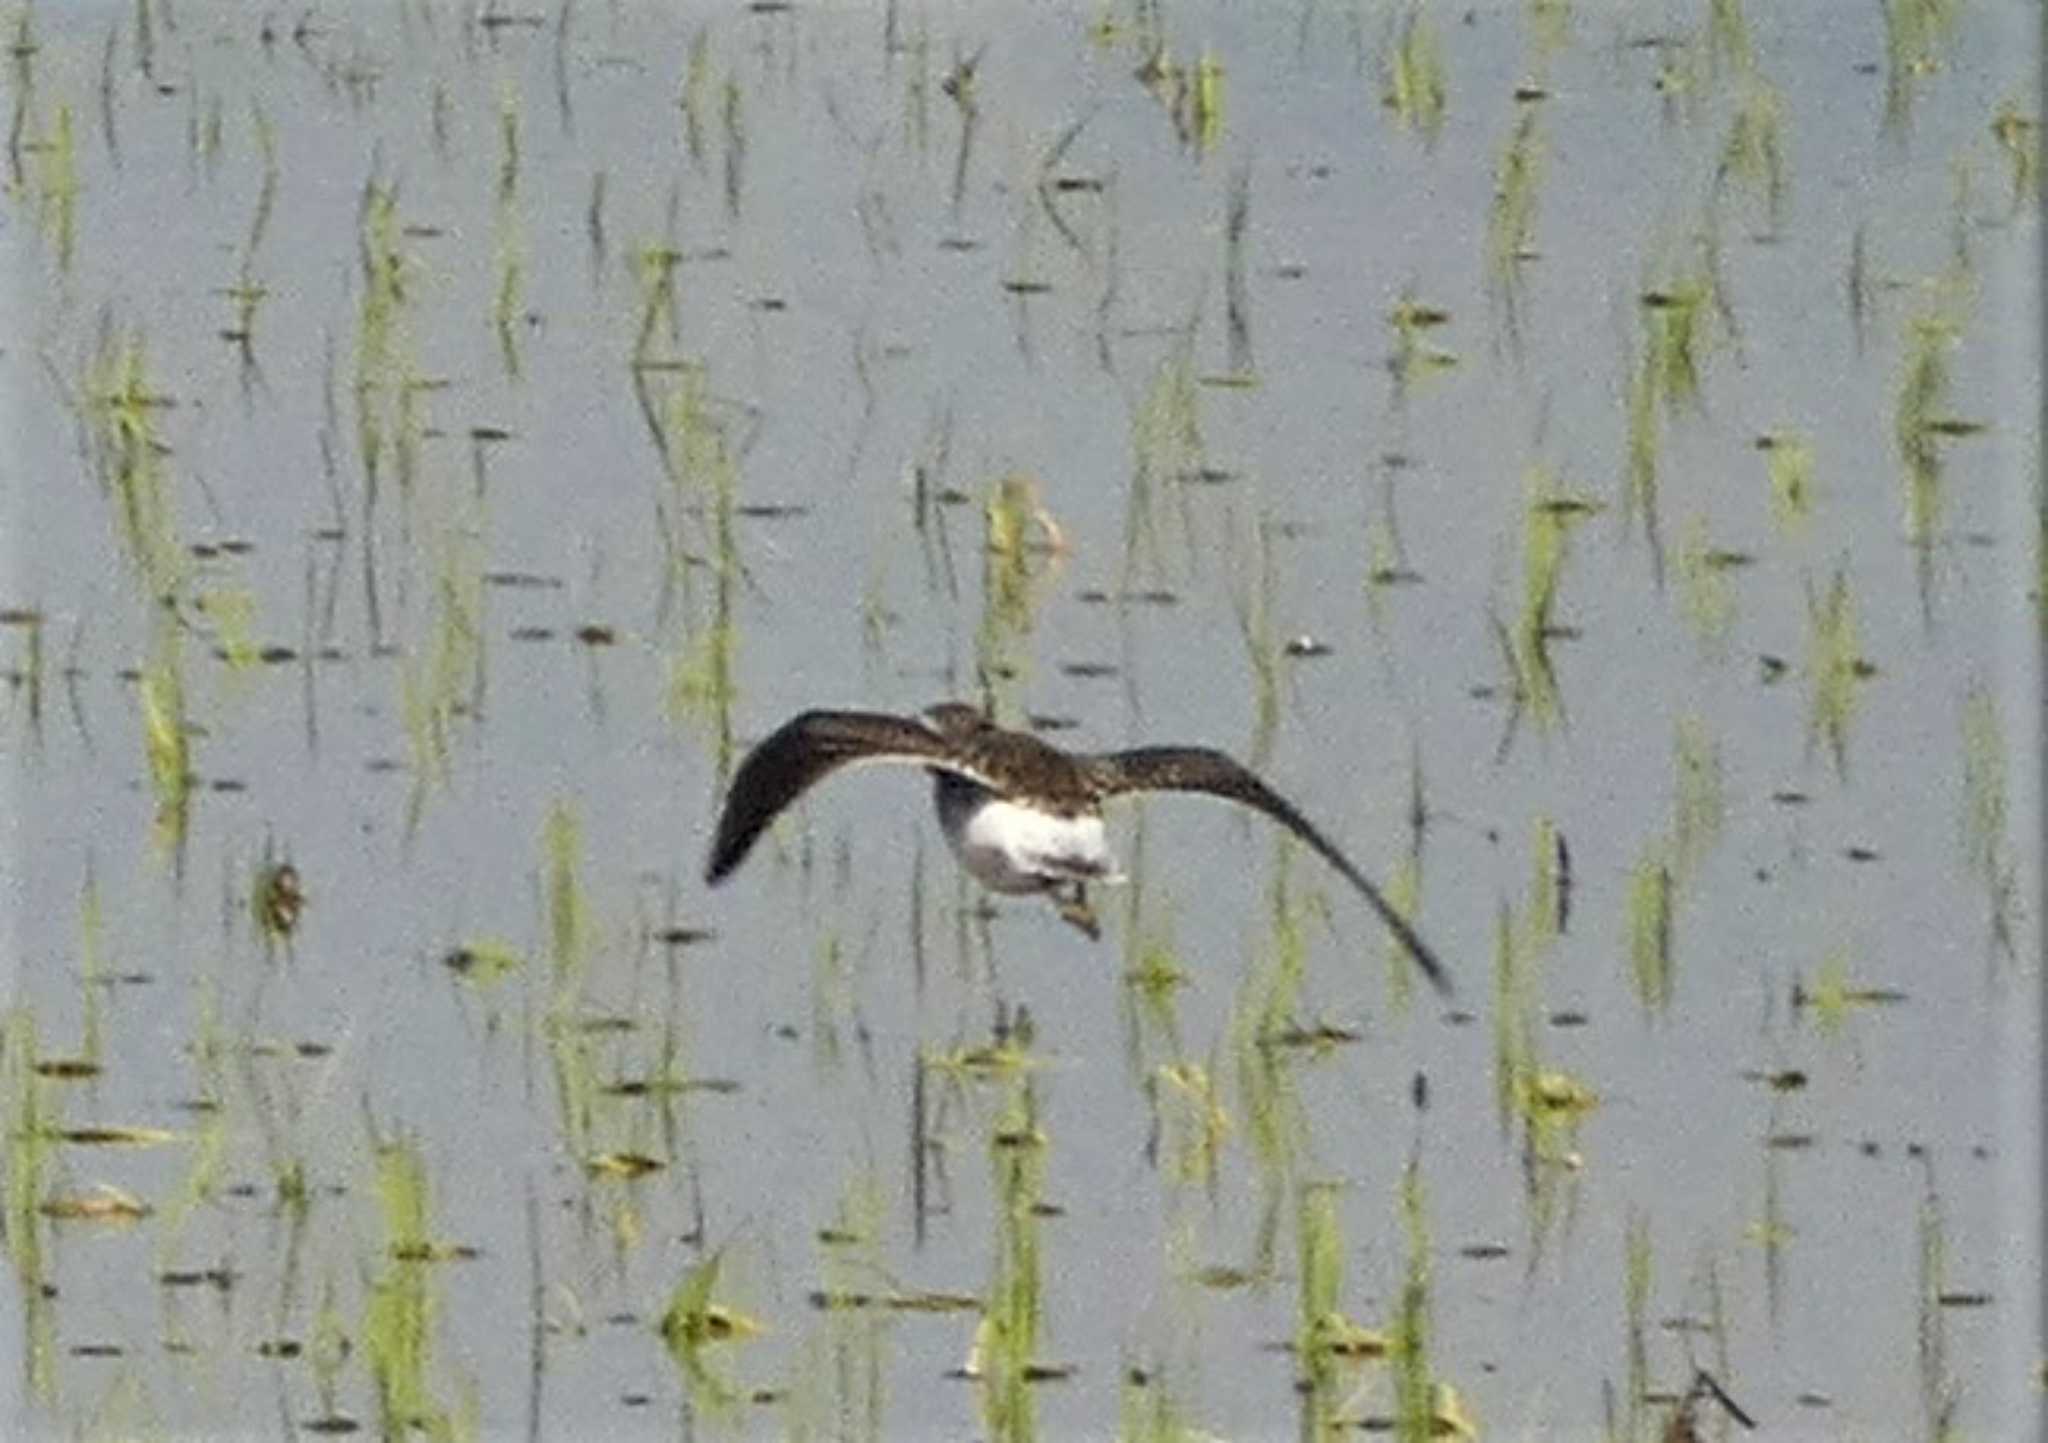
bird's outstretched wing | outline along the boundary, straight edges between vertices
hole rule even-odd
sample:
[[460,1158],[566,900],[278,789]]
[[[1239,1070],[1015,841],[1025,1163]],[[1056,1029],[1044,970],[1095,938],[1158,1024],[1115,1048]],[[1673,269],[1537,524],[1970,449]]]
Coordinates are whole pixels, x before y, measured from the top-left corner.
[[936,767],[983,780],[972,768],[963,765],[945,740],[919,720],[882,713],[813,710],[799,714],[758,744],[741,763],[733,777],[706,864],[705,881],[715,885],[732,872],[779,813],[826,776],[843,767],[860,763],[889,762]]
[[1221,751],[1188,747],[1148,747],[1091,756],[1084,763],[1103,794],[1155,790],[1204,793],[1257,810],[1290,831],[1345,877],[1359,891],[1441,994],[1451,996],[1453,987],[1443,966],[1410,924],[1340,850],[1324,837],[1291,803],[1267,786],[1257,775]]

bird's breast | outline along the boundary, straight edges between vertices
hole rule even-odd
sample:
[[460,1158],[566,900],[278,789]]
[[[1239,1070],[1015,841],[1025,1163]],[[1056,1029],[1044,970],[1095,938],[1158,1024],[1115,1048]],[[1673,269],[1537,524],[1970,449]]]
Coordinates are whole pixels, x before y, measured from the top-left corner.
[[968,872],[990,890],[1013,893],[1039,892],[1060,881],[1105,879],[1114,869],[1101,816],[1090,811],[1066,817],[1003,797],[956,778],[945,778],[936,789],[940,820],[948,841]]

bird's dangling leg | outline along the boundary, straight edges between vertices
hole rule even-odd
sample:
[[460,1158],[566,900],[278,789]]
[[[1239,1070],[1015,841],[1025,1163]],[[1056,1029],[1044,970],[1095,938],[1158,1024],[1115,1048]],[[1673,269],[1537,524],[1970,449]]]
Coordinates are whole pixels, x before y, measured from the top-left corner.
[[1071,891],[1063,887],[1055,889],[1054,896],[1059,915],[1065,921],[1079,930],[1092,941],[1099,940],[1101,935],[1100,923],[1096,913],[1089,901],[1085,882],[1076,880],[1071,882]]

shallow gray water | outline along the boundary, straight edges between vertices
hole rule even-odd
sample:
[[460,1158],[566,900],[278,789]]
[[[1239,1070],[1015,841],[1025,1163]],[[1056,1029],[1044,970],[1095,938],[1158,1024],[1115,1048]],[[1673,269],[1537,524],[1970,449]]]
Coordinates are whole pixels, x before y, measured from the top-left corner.
[[[1701,1367],[1774,1437],[2018,1436],[2039,1395],[2039,201],[2037,16],[2021,5],[1530,7],[1240,7],[556,7],[502,23],[432,3],[280,13],[153,3],[16,12],[0,391],[6,402],[7,1006],[9,1436],[379,1431],[857,1436],[1318,1436],[1396,1414],[1398,1366],[1311,1357],[1316,1311],[1392,1331],[1405,1286],[1425,1277],[1428,1329],[1406,1369],[1487,1436],[1654,1436]],[[1311,856],[1214,803],[1161,797],[1113,825],[1128,870],[1093,946],[1036,901],[981,907],[943,851],[921,778],[868,769],[822,788],[717,892],[698,879],[730,753],[812,704],[910,710],[947,696],[982,701],[1068,745],[1208,742],[1252,761],[1415,911],[1459,983],[1451,1007],[1412,987],[1366,907]],[[1016,1389],[978,1311],[816,1307],[815,1292],[1036,1298],[1029,1351],[1061,1376]],[[711,1300],[761,1331],[674,1357],[657,1327],[685,1275],[717,1257]],[[1405,32],[1442,57],[1441,126],[1385,103]],[[278,857],[304,877],[297,927],[266,937],[252,900]],[[1029,1067],[959,1065],[1026,1008]],[[425,1219],[379,1191],[379,1160],[425,1173]],[[1771,464],[1804,447],[1804,503],[1774,510]],[[52,1218],[107,1184],[146,1218]],[[1186,976],[1157,997],[1129,981],[1146,954]],[[117,1147],[59,1139],[109,1125],[169,1130]],[[1570,1081],[1598,1099],[1576,1122],[1540,1102]],[[1570,851],[1567,927],[1557,920],[1554,831]],[[1302,1256],[1330,1219],[1341,1278]]]

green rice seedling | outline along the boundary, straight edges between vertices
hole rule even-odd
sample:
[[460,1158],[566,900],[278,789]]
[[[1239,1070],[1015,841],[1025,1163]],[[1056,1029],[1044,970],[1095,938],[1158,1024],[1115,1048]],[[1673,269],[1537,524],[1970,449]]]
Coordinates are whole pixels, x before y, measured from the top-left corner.
[[1207,155],[1216,149],[1222,137],[1224,122],[1224,67],[1212,52],[1205,48],[1194,69],[1190,95],[1190,128],[1198,154]]
[[1484,242],[1484,269],[1506,341],[1512,346],[1519,346],[1519,303],[1522,262],[1537,255],[1534,244],[1538,197],[1543,167],[1543,143],[1539,127],[1539,106],[1517,106],[1514,128],[1494,167],[1494,183]]
[[1310,1180],[1299,1184],[1296,1223],[1297,1248],[1298,1300],[1294,1349],[1306,1414],[1304,1437],[1326,1437],[1335,1421],[1337,1405],[1338,1357],[1329,1345],[1338,1318],[1344,1280],[1343,1244],[1336,1207],[1338,1188],[1336,1183]]
[[1447,73],[1438,36],[1425,8],[1415,3],[1403,18],[1391,54],[1382,62],[1383,84],[1382,103],[1392,111],[1402,128],[1419,132],[1432,147],[1440,135],[1447,107]]
[[1430,1443],[1438,1434],[1439,1388],[1434,1377],[1430,1353],[1432,1337],[1432,1249],[1426,1195],[1417,1157],[1412,1154],[1402,1174],[1400,1189],[1401,1214],[1407,1243],[1406,1264],[1392,1334],[1397,1436],[1401,1443]]
[[[1766,1145],[1761,1148],[1764,1166],[1762,1216],[1744,1228],[1744,1239],[1757,1245],[1763,1256],[1767,1311],[1774,1325],[1782,1318],[1784,1251],[1795,1235],[1785,1218],[1783,1166],[1784,1150]],[[1774,1103],[1773,1118],[1777,1115]]]
[[1646,287],[1639,297],[1644,329],[1645,358],[1655,396],[1669,412],[1700,405],[1702,354],[1715,338],[1709,327],[1714,289],[1709,274],[1693,273],[1671,283]]
[[0,1079],[4,1079],[7,1124],[3,1144],[7,1165],[4,1178],[6,1243],[18,1276],[32,1295],[42,1274],[42,1234],[36,1221],[38,1204],[45,1190],[45,1174],[58,1128],[47,1102],[37,1029],[32,1011],[17,1005],[6,1014],[0,1049]]
[[1661,98],[1663,119],[1667,127],[1696,122],[1703,110],[1712,66],[1708,48],[1691,35],[1667,37],[1658,47],[1658,68],[1652,84]]
[[1155,1105],[1162,1098],[1168,1174],[1175,1183],[1185,1186],[1198,1185],[1213,1195],[1216,1185],[1222,1148],[1231,1130],[1230,1118],[1219,1097],[1214,1068],[1191,1062],[1161,1064],[1153,1073]]
[[80,1046],[77,1060],[96,1070],[103,1062],[103,1019],[105,984],[107,972],[103,943],[104,913],[95,869],[89,859],[79,898],[79,957],[82,1021]]
[[430,429],[426,403],[431,394],[447,389],[449,384],[445,378],[419,374],[411,357],[406,357],[400,366],[395,387],[390,440],[394,471],[403,508],[401,516],[402,534],[409,539],[414,498],[417,493],[423,451]]
[[359,244],[363,272],[358,314],[354,386],[358,451],[365,478],[364,512],[366,530],[375,508],[377,486],[400,392],[397,382],[404,368],[402,320],[407,303],[413,263],[401,247],[402,227],[395,188],[379,184],[373,176],[366,181],[360,205]]
[[671,715],[698,719],[709,732],[716,772],[722,778],[730,773],[735,752],[731,718],[735,697],[735,666],[736,632],[729,615],[715,619],[684,643],[671,660],[668,693]]
[[1672,843],[1661,836],[1652,839],[1631,871],[1626,915],[1627,945],[1633,983],[1638,999],[1646,1012],[1667,1012],[1675,994],[1674,909]]
[[1156,367],[1132,422],[1132,466],[1125,507],[1122,562],[1117,582],[1118,591],[1125,594],[1143,585],[1163,584],[1166,579],[1156,509],[1160,486],[1186,481],[1200,473],[1206,454],[1199,418],[1199,390],[1187,337],[1179,338]]
[[55,251],[59,273],[68,276],[72,269],[76,245],[77,200],[81,190],[78,178],[72,113],[68,104],[58,103],[45,136],[21,149],[31,149],[34,157],[33,193],[38,223],[45,240]]
[[1843,1032],[1853,1011],[1870,1006],[1894,1004],[1905,1000],[1906,994],[1893,988],[1862,985],[1853,980],[1849,968],[1849,951],[1846,945],[1837,947],[1826,956],[1811,985],[1795,980],[1791,998],[1796,1011],[1810,1012],[1818,1031],[1827,1036],[1838,1036]]
[[[184,1242],[185,1230],[202,1205],[214,1201],[225,1175],[232,1137],[226,1071],[230,1047],[221,1025],[218,961],[210,958],[197,987],[198,1017],[188,1049],[198,1075],[196,1122],[191,1163],[165,1209],[154,1256],[160,1273],[175,1266]],[[266,1146],[275,1149],[275,1126],[266,1112],[257,1119],[264,1129]],[[253,1070],[255,1060],[244,1053],[243,1065]]]
[[990,1042],[926,1052],[921,1060],[923,1069],[955,1084],[967,1081],[1004,1081],[1044,1065],[1032,1052],[1026,1028],[1002,1027]]
[[153,387],[143,341],[134,333],[121,334],[105,329],[87,369],[83,387],[95,472],[115,505],[119,534],[149,602],[155,603],[176,593],[184,576],[184,550],[178,538],[173,496],[167,463],[170,448],[161,437],[157,416],[176,402]]
[[1713,1371],[1718,1378],[1733,1377],[1733,1364],[1730,1347],[1730,1323],[1719,1266],[1715,1258],[1710,1255],[1702,1261],[1708,1300],[1707,1319],[1707,1335],[1714,1348]]
[[1648,1345],[1649,1313],[1653,1284],[1654,1260],[1647,1214],[1631,1206],[1624,1235],[1624,1273],[1626,1438],[1643,1437],[1650,1382]]
[[1532,1043],[1527,1049],[1528,1060],[1516,1075],[1515,1106],[1525,1125],[1525,1146],[1528,1159],[1551,1169],[1576,1170],[1580,1164],[1577,1148],[1579,1129],[1583,1119],[1600,1105],[1600,1096],[1577,1077],[1561,1069],[1538,1065]]
[[1241,581],[1232,586],[1232,600],[1253,683],[1254,723],[1248,750],[1251,767],[1262,770],[1269,761],[1280,718],[1282,643],[1277,635],[1273,613],[1276,579],[1272,547],[1273,527],[1269,518],[1262,517],[1257,528],[1257,572],[1255,584],[1247,588]]
[[904,69],[903,115],[902,120],[904,143],[914,155],[923,156],[929,151],[931,120],[931,98],[930,33],[928,23],[921,12],[900,52]]
[[381,1422],[388,1436],[418,1430],[444,1438],[450,1434],[450,1412],[436,1398],[430,1383],[436,1307],[430,1263],[440,1250],[429,1233],[427,1179],[424,1159],[415,1143],[401,1139],[374,1142],[375,1186],[385,1241],[383,1270],[372,1280],[359,1332],[377,1394]]
[[1570,855],[1562,833],[1552,818],[1539,814],[1533,827],[1531,849],[1532,871],[1526,918],[1516,935],[1523,939],[1532,962],[1545,959],[1558,938],[1563,935],[1569,923],[1571,882],[1568,859]]
[[1386,596],[1393,586],[1416,584],[1424,578],[1410,564],[1402,537],[1395,505],[1394,474],[1390,468],[1384,475],[1381,509],[1368,524],[1366,532],[1367,568],[1365,586],[1368,615],[1377,630],[1385,621]]
[[589,245],[590,277],[593,289],[601,288],[608,273],[609,245],[605,219],[608,181],[608,172],[601,168],[593,174],[589,199],[585,209],[585,230]]
[[[984,502],[983,615],[977,634],[977,662],[985,684],[991,688],[998,715],[1011,713],[1014,690],[1028,679],[1028,656],[1023,645],[1033,628],[1039,599],[1039,584],[1047,573],[1046,556],[1057,558],[1065,544],[1057,524],[1043,504],[1037,482],[1014,473],[995,482]],[[1034,528],[1042,541],[1042,550],[1031,541]]]
[[432,1242],[428,1224],[429,1200],[425,1159],[416,1144],[402,1138],[393,1140],[374,1139],[375,1190],[386,1243],[385,1252],[389,1257],[418,1259],[430,1250]]
[[[1125,928],[1126,946],[1132,958],[1124,974],[1124,999],[1130,1011],[1131,1061],[1142,1071],[1142,1038],[1149,1036],[1161,1039],[1165,1055],[1177,1064],[1184,1058],[1177,1007],[1180,990],[1189,984],[1189,976],[1171,934],[1164,925],[1141,921]],[[1136,849],[1132,852],[1132,876],[1138,876],[1142,858]]]
[[217,93],[206,93],[203,120],[199,109],[200,90],[196,87],[191,91],[193,103],[188,113],[193,150],[210,179],[217,175],[220,159],[225,147],[225,127],[222,101]]
[[1621,522],[1625,536],[1640,517],[1650,551],[1654,577],[1661,590],[1664,573],[1664,556],[1658,500],[1658,474],[1661,444],[1662,417],[1658,404],[1660,377],[1646,350],[1640,361],[1627,364],[1630,377],[1626,409],[1626,437]]
[[1493,1061],[1497,1122],[1504,1142],[1518,1113],[1519,1080],[1535,1066],[1531,1024],[1537,995],[1523,956],[1513,912],[1503,901],[1496,913],[1494,958]]
[[138,686],[145,758],[157,804],[153,837],[159,854],[182,859],[193,779],[179,631],[170,613],[159,613],[150,657],[143,669]]
[[1962,704],[1963,800],[1961,835],[1965,861],[1973,873],[1988,881],[1998,873],[2005,844],[2008,812],[2005,754],[1996,698],[1980,681],[1968,688]]
[[1950,1363],[1942,1299],[1947,1290],[1947,1233],[1931,1155],[1923,1152],[1920,1159],[1926,1181],[1917,1210],[1916,1350],[1921,1398],[1931,1438],[1946,1440],[1954,1437],[1953,1420],[1962,1386]]
[[1847,777],[1849,736],[1861,684],[1876,674],[1876,667],[1862,656],[1858,639],[1854,603],[1846,572],[1837,570],[1824,593],[1816,595],[1808,584],[1807,676],[1811,692],[1807,731],[1807,749],[1825,739],[1839,779]]
[[2033,582],[2026,596],[2035,608],[2038,625],[2048,632],[2048,471],[2036,464],[2035,472],[2033,505],[2035,562]]
[[499,113],[501,155],[494,225],[494,263],[497,276],[491,311],[491,322],[499,343],[501,359],[507,378],[516,382],[522,374],[518,342],[524,312],[525,246],[518,206],[518,184],[520,172],[520,119],[516,91],[509,83],[501,90]]
[[[27,142],[23,137],[33,96],[33,86],[16,93],[10,148],[14,164],[14,192],[27,189],[35,206],[35,217],[45,243],[55,254],[58,275],[70,276],[78,247],[78,145],[72,131],[72,106],[59,102],[42,136]],[[24,153],[33,158],[33,170],[26,180],[20,174],[20,158]],[[16,63],[24,69],[29,61],[16,53]]]
[[1696,512],[1688,521],[1680,540],[1679,567],[1684,611],[1704,654],[1717,660],[1725,655],[1727,641],[1734,624],[1736,604],[1731,574],[1755,561],[1749,554],[1714,545],[1704,515]]
[[43,637],[44,617],[40,610],[24,607],[0,607],[0,628],[19,631],[23,635],[25,656],[17,670],[26,698],[26,709],[32,737],[39,745],[42,735],[42,719],[46,669]]
[[1848,954],[1846,948],[1837,947],[1824,960],[1811,989],[1805,990],[1800,998],[1811,1012],[1819,1029],[1824,1033],[1839,1033],[1846,1022],[1849,1006]]
[[1908,541],[1917,547],[1930,547],[1935,538],[1940,520],[1942,459],[1932,422],[1945,405],[1949,386],[1948,354],[1958,333],[1954,324],[1939,313],[1929,312],[1917,317],[1909,327],[1906,365],[1895,405],[1894,434],[1906,481],[1906,532]]
[[2008,99],[1999,106],[1989,127],[1991,134],[2008,161],[2010,181],[2010,217],[2016,218],[2035,202],[2039,195],[2040,150],[2040,130],[2038,120],[2022,111],[2014,101]]
[[1224,227],[1225,250],[1224,283],[1227,339],[1227,375],[1203,378],[1204,385],[1223,383],[1230,387],[1251,388],[1258,384],[1250,333],[1250,301],[1246,283],[1245,239],[1249,226],[1250,196],[1250,166],[1244,164],[1232,171],[1227,194]]
[[1495,167],[1493,192],[1489,210],[1485,244],[1487,274],[1499,285],[1513,285],[1519,262],[1534,257],[1534,234],[1538,189],[1542,176],[1544,154],[1538,126],[1539,110],[1531,105],[1517,109],[1514,129]]
[[860,607],[863,677],[868,683],[875,681],[888,657],[888,635],[901,619],[888,600],[889,591],[886,556],[878,554],[871,562],[863,588]]
[[498,98],[499,163],[496,194],[501,207],[515,200],[518,193],[522,162],[519,102],[519,90],[508,78],[502,78]]
[[1675,884],[1683,889],[1697,875],[1700,864],[1720,839],[1725,813],[1723,773],[1720,749],[1701,718],[1687,714],[1677,721],[1673,748],[1674,782],[1674,814],[1671,838],[1671,868]]
[[401,712],[411,750],[412,782],[407,806],[406,835],[415,834],[429,790],[448,781],[456,729],[472,709],[483,663],[483,620],[484,592],[479,541],[464,528],[446,527],[438,537],[439,567],[434,589],[434,620],[430,648],[425,656],[408,653],[400,664]]
[[679,337],[676,273],[684,257],[681,251],[661,242],[644,242],[633,252],[631,269],[640,291],[640,317],[632,358],[638,396],[652,437],[672,481],[676,475],[676,463],[669,453],[676,416],[665,411],[644,387],[647,374],[672,370],[687,377],[695,366],[667,359],[659,340],[674,344]]
[[564,1150],[573,1157],[588,1157],[596,1150],[593,1140],[597,1127],[597,1112],[601,1093],[598,1074],[597,1041],[591,1031],[580,1025],[570,1005],[560,997],[543,1017],[541,1030],[554,1083]]
[[249,394],[258,377],[255,359],[255,340],[258,315],[264,302],[269,298],[269,289],[260,283],[246,269],[236,284],[224,288],[221,293],[233,305],[233,314],[228,325],[220,328],[219,337],[236,345],[241,362],[245,396]]
[[[1403,854],[1386,876],[1383,888],[1388,902],[1402,917],[1418,917],[1421,909],[1422,869],[1419,851],[1411,850]],[[1389,934],[1379,946],[1386,975],[1390,1006],[1395,1012],[1405,1014],[1412,1008],[1416,994],[1415,980],[1416,968],[1400,941]]]
[[216,588],[196,592],[191,599],[192,611],[207,622],[211,630],[216,655],[234,672],[246,674],[262,664],[261,651],[254,634],[255,600],[253,593],[245,588]]
[[1529,0],[1521,8],[1532,51],[1532,59],[1540,69],[1570,41],[1573,9],[1571,0]]
[[978,50],[971,55],[961,55],[956,47],[953,63],[940,82],[941,91],[951,100],[960,119],[960,137],[955,151],[950,198],[952,214],[957,221],[964,200],[969,163],[980,116],[978,100],[977,71],[983,52]]
[[1747,75],[1754,70],[1754,56],[1741,0],[1710,0],[1708,12],[1708,57],[1715,70]]
[[489,937],[469,938],[449,950],[441,959],[448,970],[468,985],[484,991],[492,988],[505,977],[523,969],[526,959],[516,946],[501,939]]
[[828,1382],[834,1393],[828,1415],[840,1421],[842,1435],[877,1441],[885,1436],[887,1336],[896,1305],[912,1301],[888,1287],[876,1294],[877,1279],[886,1279],[879,1246],[886,1206],[878,1178],[864,1172],[847,1181],[830,1224],[817,1232],[822,1287],[812,1295],[812,1304],[825,1310],[825,1348],[816,1350],[816,1365],[798,1370],[795,1387],[800,1391],[806,1381]]
[[1814,494],[1813,472],[1814,460],[1811,448],[1803,439],[1789,433],[1775,432],[1758,436],[1754,444],[1765,456],[1773,523],[1781,536],[1795,539],[1803,534],[1812,513]]
[[841,1059],[839,1018],[852,1015],[854,1002],[845,953],[844,941],[836,929],[830,929],[821,937],[815,954],[810,993],[812,1014],[810,1027],[813,1063],[822,1075],[828,1076],[838,1069]]
[[1717,193],[1732,184],[1762,205],[1763,233],[1774,236],[1780,234],[1788,186],[1783,136],[1783,105],[1775,88],[1753,72],[1744,82],[1723,145],[1715,180]]
[[736,79],[728,75],[722,88],[723,174],[723,192],[728,217],[735,220],[739,217],[742,197],[747,143],[742,104],[742,92]]
[[1287,884],[1288,843],[1281,840],[1270,893],[1270,933],[1238,988],[1226,1030],[1226,1042],[1234,1068],[1239,1116],[1259,1174],[1262,1214],[1253,1272],[1260,1278],[1272,1276],[1282,1207],[1308,1139],[1308,1120],[1293,1076],[1294,1050],[1273,1044],[1293,1024],[1306,960],[1306,936],[1301,908]]
[[1200,1443],[1209,1436],[1194,1428],[1185,1418],[1159,1370],[1132,1365],[1124,1367],[1119,1391],[1119,1410],[1116,1443]]
[[[713,407],[703,366],[684,364],[662,410],[662,449],[673,501],[667,514],[672,524],[695,508],[708,516],[713,583],[709,616],[696,622],[670,666],[669,705],[675,717],[697,719],[709,729],[718,776],[727,775],[734,759],[732,712],[736,697],[734,607],[743,569],[738,553],[735,517],[738,469],[728,441],[726,426]],[[685,560],[689,550],[680,535],[671,535],[670,559],[686,588],[689,584]]]
[[305,1354],[320,1403],[320,1418],[327,1420],[344,1420],[338,1411],[337,1402],[342,1374],[353,1351],[353,1344],[337,1299],[337,1292],[333,1277],[329,1275],[323,1281],[319,1305],[314,1315]]
[[678,103],[682,113],[684,142],[692,163],[701,170],[705,160],[713,82],[709,49],[709,28],[701,26],[693,33],[688,49]]
[[[209,955],[206,972],[199,980],[199,1013],[188,1050],[197,1065],[200,1126],[194,1163],[171,1210],[173,1221],[182,1226],[185,1213],[211,1198],[224,1159],[214,1152],[233,1137],[223,1129],[230,1122],[244,1127],[243,1118],[229,1115],[228,1062],[237,1061],[250,1112],[260,1133],[277,1207],[288,1227],[288,1271],[310,1211],[312,1195],[303,1154],[294,1133],[299,1121],[299,1102],[289,1071],[279,1075],[276,1090],[267,1074],[271,1061],[283,1055],[279,1046],[252,1038],[230,1039],[222,1023],[218,958]],[[166,1228],[165,1248],[176,1238],[176,1229]]]
[[1854,334],[1856,354],[1860,357],[1864,352],[1868,318],[1873,306],[1873,289],[1867,254],[1867,225],[1859,224],[1854,232],[1845,268],[1844,289]]
[[1563,719],[1563,700],[1550,652],[1551,642],[1562,630],[1556,619],[1556,607],[1573,528],[1598,507],[1563,490],[1554,474],[1541,465],[1531,467],[1525,477],[1526,504],[1523,534],[1523,596],[1509,648],[1517,701],[1526,707],[1539,731],[1546,733]]
[[992,1439],[1021,1440],[1036,1436],[1032,1372],[1041,1366],[1039,1348],[1043,1319],[1043,1240],[1041,1236],[1045,1159],[1051,1139],[1038,1123],[1035,1084],[1029,1072],[1014,1073],[1005,1084],[1006,1097],[989,1137],[994,1177],[995,1224],[994,1265],[969,1370],[979,1372],[983,1418]]
[[1431,344],[1424,339],[1427,333],[1449,323],[1450,313],[1445,309],[1419,301],[1412,293],[1405,293],[1387,317],[1395,335],[1394,348],[1389,364],[1394,383],[1394,398],[1397,406],[1405,404],[1408,392],[1418,379],[1450,370],[1459,363],[1456,354]]
[[1884,0],[1882,7],[1886,36],[1887,75],[1883,122],[1886,133],[1896,135],[1907,127],[1918,85],[1923,78],[1942,67],[1941,50],[1952,38],[1961,8],[1959,0]]
[[582,844],[580,826],[575,811],[567,801],[558,799],[550,808],[543,826],[543,870],[556,1008],[573,1008],[580,994],[590,929],[587,901],[582,884]]
[[1194,138],[1190,122],[1191,70],[1167,51],[1165,35],[1156,32],[1136,43],[1144,59],[1134,75],[1146,92],[1165,112],[1183,146],[1191,145]]
[[24,152],[23,139],[33,107],[36,90],[36,60],[41,48],[35,37],[33,8],[23,7],[15,16],[12,37],[7,48],[14,80],[13,91],[14,102],[8,133],[9,187],[11,191],[19,192],[27,184],[22,159]]
[[279,181],[275,124],[259,102],[252,100],[250,114],[251,127],[263,170],[262,178],[243,249],[240,270],[242,285],[247,288],[251,283],[255,257],[266,235],[273,212]]

